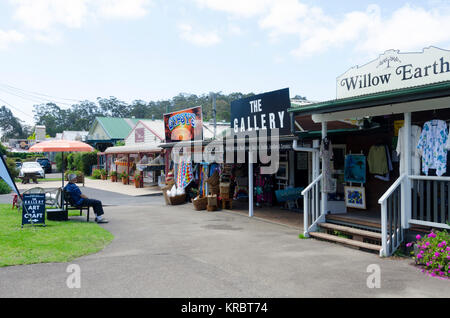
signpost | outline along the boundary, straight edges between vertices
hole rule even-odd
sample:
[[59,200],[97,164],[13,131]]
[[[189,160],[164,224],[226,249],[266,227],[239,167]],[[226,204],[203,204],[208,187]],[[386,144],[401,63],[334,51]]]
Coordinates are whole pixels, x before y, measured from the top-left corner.
[[45,226],[45,194],[23,194],[22,215],[22,229],[24,225],[41,225]]

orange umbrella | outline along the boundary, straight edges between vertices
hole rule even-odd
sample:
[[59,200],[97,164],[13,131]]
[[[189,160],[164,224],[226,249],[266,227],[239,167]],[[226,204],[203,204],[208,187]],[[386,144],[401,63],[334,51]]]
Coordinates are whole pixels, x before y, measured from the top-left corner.
[[47,141],[36,144],[29,149],[29,152],[90,152],[94,150],[93,147],[85,143],[79,141],[57,140],[50,140],[52,141]]
[[52,140],[48,141],[42,142],[36,144],[29,149],[29,152],[62,152],[62,185],[64,188],[64,152],[91,152],[95,149],[93,147],[85,143],[79,141],[57,140]]

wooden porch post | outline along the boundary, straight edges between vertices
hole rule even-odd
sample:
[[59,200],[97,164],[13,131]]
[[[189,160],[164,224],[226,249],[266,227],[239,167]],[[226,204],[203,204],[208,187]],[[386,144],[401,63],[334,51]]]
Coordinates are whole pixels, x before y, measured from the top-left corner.
[[[322,199],[322,203],[321,214],[324,215],[327,213],[328,207],[328,194],[325,192],[323,190],[324,189],[323,184],[325,182],[324,178],[322,178],[322,196],[321,194]],[[327,122],[322,122],[322,140],[327,137]],[[322,170],[324,166],[325,165],[329,165],[329,163],[324,163],[322,157]]]
[[401,216],[402,220],[401,224],[403,229],[407,229],[411,226],[408,225],[412,215],[411,198],[411,181],[410,177],[412,173],[412,157],[411,150],[412,146],[411,131],[411,113],[404,113],[404,133],[405,139],[403,144],[402,155],[405,156],[405,172],[407,176],[404,181],[402,185],[401,192]]
[[130,174],[130,154],[127,154],[127,170],[128,178],[127,183],[129,186]]
[[[143,181],[144,176],[144,172],[142,171],[140,171],[140,186],[143,187],[144,185],[144,179]],[[139,162],[141,162],[141,161],[143,157],[143,156],[140,152],[139,155]],[[144,155],[145,157],[145,154]]]

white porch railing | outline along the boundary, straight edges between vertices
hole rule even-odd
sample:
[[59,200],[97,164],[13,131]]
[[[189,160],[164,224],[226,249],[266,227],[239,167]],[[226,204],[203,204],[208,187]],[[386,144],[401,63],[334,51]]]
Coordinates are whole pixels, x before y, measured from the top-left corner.
[[403,241],[402,213],[402,199],[401,190],[405,183],[407,177],[404,173],[394,183],[379,200],[378,202],[381,206],[381,225],[382,245],[382,249],[380,252],[380,256],[390,256],[400,245]]
[[[445,229],[450,229],[450,177],[418,176],[408,176],[404,173],[387,191],[379,200],[381,207],[382,249],[380,253],[381,256],[391,256],[404,240],[404,233],[403,223],[407,228],[410,224]],[[405,188],[410,184],[410,189]],[[410,191],[411,195],[409,198],[408,191]]]
[[309,236],[309,232],[316,230],[318,223],[323,222],[324,216],[321,211],[321,185],[323,176],[321,173],[306,189],[301,192],[304,198],[304,234],[307,238]]
[[412,224],[426,226],[435,228],[450,229],[449,223],[450,221],[450,177],[417,176],[410,176],[412,188],[411,217],[408,223]]

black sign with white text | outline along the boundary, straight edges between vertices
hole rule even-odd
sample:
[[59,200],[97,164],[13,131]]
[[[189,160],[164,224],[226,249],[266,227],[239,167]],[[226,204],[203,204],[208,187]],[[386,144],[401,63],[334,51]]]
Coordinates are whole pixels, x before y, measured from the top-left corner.
[[291,134],[290,127],[290,122],[289,115],[287,111],[291,106],[290,101],[289,88],[266,93],[231,102],[231,124],[232,128],[236,134],[250,131],[269,130],[278,128],[280,136]]
[[45,225],[45,194],[23,194],[22,218],[22,226],[31,224],[36,225]]

